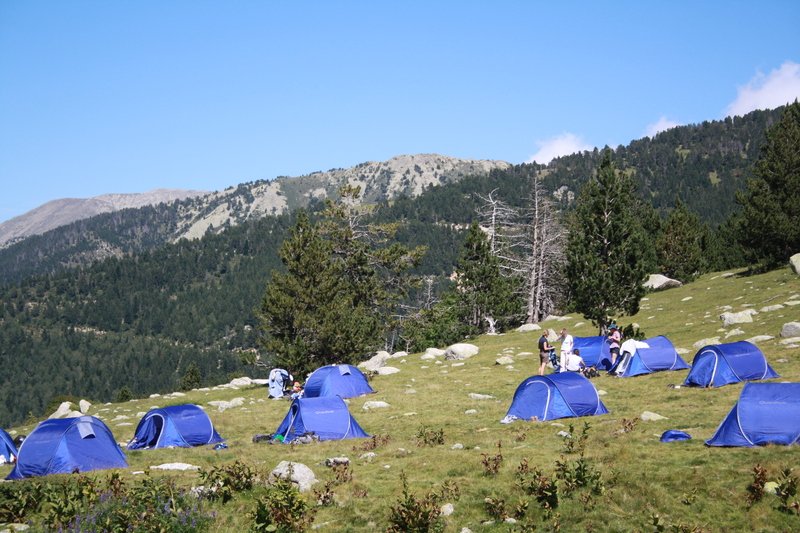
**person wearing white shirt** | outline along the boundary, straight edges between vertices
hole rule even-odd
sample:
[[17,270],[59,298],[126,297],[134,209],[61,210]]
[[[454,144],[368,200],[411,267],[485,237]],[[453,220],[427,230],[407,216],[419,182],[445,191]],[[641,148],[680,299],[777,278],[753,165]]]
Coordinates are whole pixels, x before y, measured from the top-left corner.
[[560,335],[561,342],[560,353],[560,371],[564,371],[567,369],[566,365],[566,361],[567,355],[573,352],[574,345],[574,341],[573,336],[569,334],[567,328],[562,328]]
[[577,372],[581,371],[585,366],[583,359],[580,357],[578,349],[568,353],[565,357],[565,367],[564,367],[566,371]]

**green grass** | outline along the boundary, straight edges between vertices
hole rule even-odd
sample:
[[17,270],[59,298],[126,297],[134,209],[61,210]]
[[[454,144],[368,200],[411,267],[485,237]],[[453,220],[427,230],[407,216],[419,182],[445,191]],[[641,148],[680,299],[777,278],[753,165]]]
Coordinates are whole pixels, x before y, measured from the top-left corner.
[[[390,441],[374,450],[378,457],[370,462],[359,459],[362,439],[294,446],[251,443],[253,434],[274,432],[288,409],[289,402],[267,400],[264,387],[194,391],[181,398],[151,398],[110,405],[94,405],[89,413],[104,418],[120,443],[131,439],[139,414],[155,406],[192,402],[204,406],[230,448],[214,452],[210,447],[129,452],[126,478],[160,463],[184,462],[206,468],[238,460],[268,472],[282,459],[306,463],[322,481],[333,476],[321,463],[328,457],[349,456],[352,462],[353,480],[336,487],[336,505],[320,508],[314,521],[322,531],[370,531],[387,529],[389,510],[401,497],[401,471],[406,474],[410,490],[419,496],[449,480],[461,490],[453,515],[445,519],[447,531],[512,531],[509,524],[481,525],[490,519],[483,504],[486,497],[503,498],[510,505],[525,496],[515,484],[515,471],[523,459],[551,476],[564,447],[558,432],[573,423],[577,432],[586,420],[591,424],[586,457],[602,473],[607,492],[582,503],[579,493],[561,502],[556,515],[547,517],[532,498],[525,519],[541,530],[554,530],[556,521],[564,531],[654,531],[652,516],[658,513],[663,525],[699,527],[709,531],[790,531],[800,529],[800,517],[776,511],[777,498],[769,495],[749,509],[745,503],[754,464],[764,465],[773,481],[781,468],[798,466],[798,447],[708,448],[703,445],[737,400],[742,384],[711,390],[667,387],[682,382],[687,372],[664,372],[625,380],[603,375],[593,381],[611,413],[605,416],[540,423],[500,424],[518,384],[538,369],[537,333],[510,333],[473,339],[481,353],[461,364],[445,361],[424,363],[417,354],[389,361],[402,372],[373,378],[374,395],[350,400],[350,411],[369,434],[390,436]],[[754,323],[722,328],[719,315],[727,304],[735,311],[800,300],[800,278],[785,269],[748,277],[711,274],[681,288],[649,294],[638,315],[617,320],[622,326],[635,321],[648,336],[667,335],[690,363],[698,340],[719,336],[726,342],[764,334],[776,337],[759,345],[783,380],[800,381],[800,349],[780,344],[780,326],[800,318],[800,306],[754,315]],[[238,495],[232,502],[212,506],[217,513],[215,531],[243,531],[251,527],[247,515],[255,506],[256,491]],[[580,317],[571,315],[564,320],[543,323],[555,330],[567,325],[575,336],[596,335],[596,328]],[[444,431],[445,445],[419,447],[415,437],[422,426]],[[669,417],[665,421],[637,422],[631,431],[622,433],[623,419],[637,419],[645,409]],[[689,442],[662,444],[657,438],[667,429],[683,429],[695,437]],[[486,475],[481,454],[496,455],[500,441],[503,463],[497,476]],[[153,472],[153,476],[172,476],[187,486],[201,484],[197,472]],[[245,405],[218,413],[207,401],[245,397]],[[361,408],[366,400],[385,400],[390,408],[366,411]],[[510,354],[516,359],[512,369],[493,364],[499,354]],[[493,395],[493,400],[473,400],[468,396],[470,392]],[[739,327],[744,333],[725,338],[725,333]],[[131,416],[127,421],[110,421],[118,415]],[[14,429],[29,434],[32,425]],[[451,449],[458,442],[464,449]]]

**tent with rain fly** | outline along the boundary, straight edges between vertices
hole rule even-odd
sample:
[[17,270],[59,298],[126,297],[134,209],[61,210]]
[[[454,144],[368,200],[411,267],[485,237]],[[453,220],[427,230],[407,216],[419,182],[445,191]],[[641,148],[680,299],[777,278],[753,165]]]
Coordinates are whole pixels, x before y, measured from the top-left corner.
[[107,426],[100,419],[90,416],[60,419],[49,419],[42,422],[25,439],[20,447],[16,465],[6,479],[17,479],[54,474],[84,472],[101,469],[124,468],[128,466],[125,456]]
[[305,385],[303,395],[306,398],[333,396],[338,396],[342,398],[351,398],[375,392],[370,386],[366,377],[359,369],[351,365],[342,365],[331,365],[318,368],[308,378]]
[[764,355],[758,347],[746,340],[737,342],[705,346],[698,351],[694,358],[691,369],[684,382],[686,386],[717,387],[737,382],[775,378],[780,377],[769,365]]
[[16,459],[17,453],[17,449],[11,437],[4,429],[0,428],[0,464],[13,463]]
[[342,398],[337,396],[326,396],[328,397],[300,398],[293,401],[287,414],[273,435],[282,437],[284,442],[290,442],[306,434],[312,434],[320,440],[337,440],[353,438],[370,437],[359,425],[349,412],[347,406]]
[[568,417],[580,417],[606,414],[608,411],[601,401],[593,384],[581,374],[572,372],[566,372],[542,376],[533,376],[526,379],[516,389],[511,405],[507,413],[506,418],[542,421]]
[[800,383],[745,383],[738,401],[710,439],[705,443],[710,446],[737,446],[750,447],[771,444],[785,445],[800,444]]
[[128,450],[173,447],[190,447],[218,443],[224,440],[216,431],[208,415],[200,407],[190,404],[179,405],[153,409],[147,412],[140,421],[137,427],[133,438],[127,445]]
[[681,358],[669,339],[663,336],[657,336],[643,341],[629,340],[624,342],[620,349],[620,359],[614,370],[617,376],[630,377],[659,371],[688,369],[689,365]]
[[602,336],[592,336],[588,337],[574,337],[574,342],[573,349],[580,350],[580,355],[584,362],[588,366],[593,366],[598,369],[607,370],[611,368],[611,363],[610,348],[606,337]]

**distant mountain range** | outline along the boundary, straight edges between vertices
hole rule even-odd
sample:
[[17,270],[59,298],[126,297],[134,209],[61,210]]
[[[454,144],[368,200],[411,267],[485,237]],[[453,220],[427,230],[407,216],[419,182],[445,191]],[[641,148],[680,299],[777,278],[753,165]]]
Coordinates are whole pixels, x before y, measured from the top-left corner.
[[289,210],[332,197],[343,184],[361,185],[363,202],[371,203],[392,199],[399,195],[416,196],[429,186],[452,183],[467,175],[487,174],[490,170],[508,168],[511,164],[500,161],[481,161],[460,159],[433,154],[400,155],[384,162],[367,162],[348,169],[332,169],[325,172],[320,171],[298,177],[279,177],[273,180],[259,180],[211,193],[206,191],[159,189],[139,194],[107,194],[86,199],[60,199],[51,201],[24,214],[0,224],[0,250],[33,235],[39,235],[56,228],[101,214],[127,209],[166,204],[191,198],[195,201],[181,204],[178,209],[179,217],[172,239],[198,238],[211,229],[230,226],[252,218],[285,213]]
[[125,194],[106,194],[86,199],[69,198],[53,200],[21,215],[0,223],[0,249],[31,236],[40,234],[85,218],[129,208],[136,208],[164,203],[171,203],[175,201],[207,194],[207,191],[164,189],[156,189],[145,193]]
[[[18,281],[30,275],[47,274],[109,258],[137,254],[184,238],[197,239],[262,217],[286,214],[297,208],[313,206],[335,196],[343,184],[358,185],[362,190],[362,202],[374,204],[416,197],[430,188],[458,183],[466,177],[497,175],[501,183],[515,173],[537,170],[540,180],[565,209],[570,209],[582,185],[591,177],[600,160],[602,150],[597,149],[558,158],[547,165],[512,165],[504,161],[459,159],[435,154],[402,155],[383,162],[366,162],[347,169],[312,172],[308,175],[247,182],[212,193],[193,191],[154,191],[140,195],[106,195],[85,200],[56,200],[0,225],[0,284]],[[638,185],[640,197],[665,215],[678,197],[710,224],[719,225],[736,209],[735,192],[744,188],[765,137],[766,129],[780,118],[783,107],[699,124],[676,127],[613,149],[617,168],[631,174]],[[523,199],[525,190],[512,191],[506,200],[515,204]],[[439,206],[448,210],[458,206]]]

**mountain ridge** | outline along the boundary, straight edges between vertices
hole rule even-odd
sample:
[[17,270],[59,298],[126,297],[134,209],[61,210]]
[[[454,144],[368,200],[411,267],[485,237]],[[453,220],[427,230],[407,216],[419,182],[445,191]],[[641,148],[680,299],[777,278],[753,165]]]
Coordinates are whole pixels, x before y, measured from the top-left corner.
[[97,215],[129,208],[136,208],[163,203],[168,203],[209,193],[206,191],[158,188],[142,193],[109,193],[87,198],[62,198],[49,201],[27,212],[0,223],[0,249],[33,235],[41,234],[76,221]]

